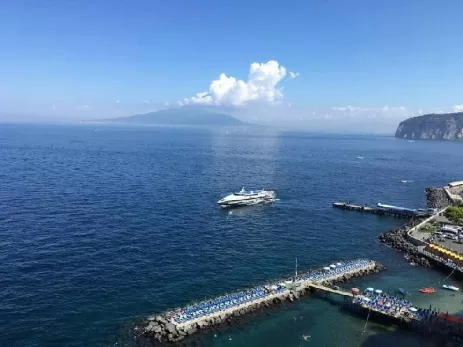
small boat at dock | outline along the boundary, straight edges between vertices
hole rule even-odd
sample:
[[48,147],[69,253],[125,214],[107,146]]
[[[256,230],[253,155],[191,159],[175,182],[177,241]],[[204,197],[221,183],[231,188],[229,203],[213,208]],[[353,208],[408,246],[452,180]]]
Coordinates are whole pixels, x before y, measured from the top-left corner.
[[434,288],[430,287],[426,287],[428,288],[423,288],[419,289],[420,292],[424,294],[432,294],[436,292]]
[[409,294],[407,290],[403,288],[398,288],[397,292],[401,293],[399,294],[407,295]]
[[451,285],[444,285],[446,284],[442,285],[442,288],[453,291],[459,291],[459,288]]

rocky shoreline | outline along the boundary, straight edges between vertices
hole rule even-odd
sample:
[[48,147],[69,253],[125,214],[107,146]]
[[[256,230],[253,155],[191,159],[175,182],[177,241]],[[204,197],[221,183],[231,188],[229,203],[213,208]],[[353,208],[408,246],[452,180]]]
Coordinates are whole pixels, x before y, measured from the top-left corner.
[[[419,252],[417,246],[410,242],[407,232],[415,225],[422,221],[422,219],[417,219],[413,220],[410,220],[399,228],[387,232],[379,236],[380,242],[396,250],[403,251],[410,263],[419,266],[428,267],[433,267],[433,263]],[[452,204],[452,202],[443,188],[433,187],[429,187],[425,189],[427,206],[429,208],[433,208],[442,209]]]
[[419,266],[430,268],[432,265],[429,260],[425,257],[419,252],[417,247],[409,241],[407,233],[412,226],[410,225],[411,221],[398,228],[387,232],[379,236],[380,242],[391,247],[396,250],[403,251],[406,255],[409,262]]
[[[230,325],[240,317],[248,314],[253,313],[287,302],[293,302],[312,290],[308,287],[304,287],[296,290],[286,292],[268,297],[255,303],[251,303],[247,306],[233,312],[225,312],[213,318],[206,318],[196,323],[181,326],[177,326],[166,319],[163,315],[153,316],[149,317],[135,328],[135,333],[137,337],[141,337],[148,338],[155,343],[162,344],[168,344],[180,341],[200,331],[205,331],[222,326]],[[322,282],[322,284],[328,287],[332,287],[336,284],[340,284],[345,283],[355,278],[361,277],[382,271],[385,268],[380,264],[375,262],[375,266],[369,269],[360,270],[356,272],[344,274],[335,279]]]
[[433,208],[442,209],[450,205],[452,205],[453,202],[446,193],[444,188],[433,187],[429,187],[425,189],[427,205],[428,208]]

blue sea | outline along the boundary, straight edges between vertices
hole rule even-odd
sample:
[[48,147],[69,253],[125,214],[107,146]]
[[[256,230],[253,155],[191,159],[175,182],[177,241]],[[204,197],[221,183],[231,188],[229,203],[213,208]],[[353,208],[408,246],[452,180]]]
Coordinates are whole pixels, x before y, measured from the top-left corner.
[[[0,125],[0,346],[136,346],[131,328],[145,317],[163,310],[292,274],[297,256],[300,271],[327,264],[334,260],[367,256],[382,262],[388,268],[382,274],[362,279],[349,285],[387,289],[408,288],[413,303],[426,307],[431,304],[444,311],[455,312],[461,309],[463,294],[452,296],[441,290],[433,296],[419,296],[418,288],[434,284],[446,277],[446,273],[409,266],[401,254],[378,243],[377,236],[401,224],[402,220],[333,209],[332,202],[339,200],[370,204],[381,202],[416,208],[425,206],[424,188],[463,179],[463,144],[448,142],[410,142],[383,136],[328,135],[283,132],[257,128],[150,128],[92,125],[56,126]],[[293,304],[284,305],[245,319],[238,324],[217,334],[205,333],[184,344],[191,346],[251,346],[255,347],[338,346],[435,346],[416,334],[354,316],[335,305],[314,297],[307,297]],[[279,200],[272,205],[257,206],[229,211],[219,209],[216,202],[223,194],[243,187],[276,189]],[[306,342],[301,335],[311,335]]]

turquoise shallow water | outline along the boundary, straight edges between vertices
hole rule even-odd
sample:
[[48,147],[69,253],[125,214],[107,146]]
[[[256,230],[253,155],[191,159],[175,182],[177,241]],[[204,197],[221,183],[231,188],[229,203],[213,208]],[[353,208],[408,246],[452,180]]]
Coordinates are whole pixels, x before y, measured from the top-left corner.
[[[309,135],[245,128],[238,129],[134,128],[91,126],[1,126],[0,131],[0,279],[0,346],[95,346],[134,345],[130,332],[133,324],[147,315],[203,298],[250,286],[293,272],[294,257],[298,258],[301,270],[317,267],[333,260],[357,257],[371,257],[384,263],[387,269],[383,274],[363,279],[351,285],[379,287],[385,290],[403,287],[411,290],[414,303],[425,306],[432,304],[454,313],[461,310],[461,293],[454,297],[443,291],[428,297],[420,296],[416,289],[441,281],[447,274],[408,266],[401,254],[379,244],[376,239],[379,234],[402,223],[395,219],[335,210],[330,205],[335,200],[349,200],[361,203],[389,203],[413,207],[425,206],[424,188],[460,179],[463,167],[461,144],[440,142],[406,142],[387,137]],[[263,313],[217,335],[205,334],[188,344],[199,346],[414,346],[431,344],[416,335],[371,322],[363,335],[364,317],[355,317],[324,301],[309,297],[298,302]],[[215,203],[221,194],[242,187],[274,188],[281,199],[272,206],[253,207],[229,212],[220,210]],[[310,334],[309,342],[301,340],[302,334]]]

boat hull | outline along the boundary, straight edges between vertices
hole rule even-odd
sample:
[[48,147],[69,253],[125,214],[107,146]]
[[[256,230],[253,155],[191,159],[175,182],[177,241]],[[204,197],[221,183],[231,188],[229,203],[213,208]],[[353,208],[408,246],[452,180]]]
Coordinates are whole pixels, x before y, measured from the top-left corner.
[[222,203],[218,202],[218,205],[222,208],[233,208],[243,206],[248,206],[262,204],[267,204],[273,202],[273,199],[256,199],[256,200],[236,201],[232,202],[228,202]]
[[442,288],[447,290],[454,291],[459,291],[459,288],[452,286],[443,285]]
[[267,191],[261,190],[263,191],[259,191],[248,193],[250,194],[239,192],[241,193],[233,193],[218,201],[217,204],[223,208],[229,208],[243,206],[248,206],[261,204],[272,203],[275,199],[275,191]]

